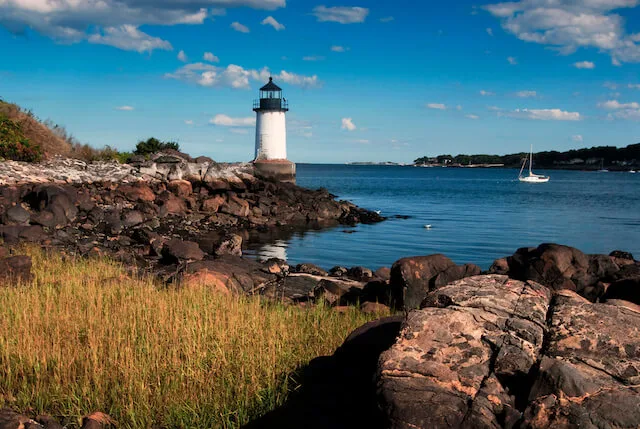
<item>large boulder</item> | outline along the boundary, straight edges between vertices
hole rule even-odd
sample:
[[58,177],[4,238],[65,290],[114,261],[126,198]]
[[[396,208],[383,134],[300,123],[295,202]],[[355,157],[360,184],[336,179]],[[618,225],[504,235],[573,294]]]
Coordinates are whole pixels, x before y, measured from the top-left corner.
[[156,200],[156,196],[152,189],[147,185],[141,182],[131,185],[123,185],[119,186],[118,190],[130,201],[135,202],[152,202]]
[[326,276],[329,274],[325,270],[318,266],[314,264],[308,263],[300,263],[302,264],[297,264],[295,268],[295,272],[300,273],[304,273],[319,276]]
[[609,285],[602,299],[606,301],[615,299],[620,300],[625,300],[640,305],[640,277],[631,278],[617,281]]
[[435,277],[449,268],[456,266],[454,262],[445,256],[440,254],[411,257],[401,259],[395,262],[391,269],[390,282],[393,304],[398,308],[402,308],[413,309],[418,307],[425,296],[434,286]]
[[240,198],[236,195],[232,193],[230,193],[227,200],[219,209],[220,212],[232,215],[238,217],[246,217],[249,215],[250,211],[249,203],[247,201]]
[[421,309],[410,312],[396,343],[379,357],[378,384],[381,400],[391,428],[477,427],[482,428],[640,428],[640,307],[613,299],[610,304],[594,304],[572,291],[561,289],[555,292],[535,282],[514,280],[502,275],[468,277],[428,293]]
[[594,304],[573,293],[566,291],[558,294],[551,311],[545,353],[528,398],[529,403],[525,411],[522,427],[540,429],[549,427],[560,428],[640,428],[640,332],[640,313],[623,306],[604,304]]

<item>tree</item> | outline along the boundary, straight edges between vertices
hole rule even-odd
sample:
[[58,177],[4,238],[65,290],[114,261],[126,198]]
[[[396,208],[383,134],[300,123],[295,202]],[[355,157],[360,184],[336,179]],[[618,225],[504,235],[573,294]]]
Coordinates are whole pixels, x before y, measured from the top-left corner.
[[140,141],[136,146],[134,153],[137,155],[147,155],[169,149],[179,151],[179,144],[175,142],[164,142],[152,137],[144,141]]

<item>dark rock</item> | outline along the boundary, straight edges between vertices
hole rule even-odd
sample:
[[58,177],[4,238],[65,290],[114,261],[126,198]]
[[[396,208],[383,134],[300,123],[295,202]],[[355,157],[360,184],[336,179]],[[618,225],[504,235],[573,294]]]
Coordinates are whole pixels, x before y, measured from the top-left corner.
[[0,260],[0,278],[13,281],[27,281],[31,280],[31,275],[32,261],[30,256],[12,256],[4,259]]
[[615,263],[614,258],[609,256],[603,255],[589,255],[589,265],[588,274],[601,281],[610,281],[614,278],[616,273],[620,270],[619,266]]
[[346,267],[336,266],[329,270],[329,275],[335,277],[342,277],[347,275],[348,270]]
[[595,276],[589,273],[589,258],[579,250],[568,246],[553,244],[543,244],[534,249],[523,248],[518,250],[514,255],[508,258],[509,266],[509,276],[522,280],[532,280],[556,290],[566,289],[581,292],[588,286],[596,284],[598,280]]
[[35,214],[31,217],[31,223],[39,225],[50,228],[54,228],[58,225],[63,225],[67,222],[65,218],[57,218],[52,212],[45,210],[42,211]]
[[44,231],[42,227],[38,225],[33,225],[24,228],[20,233],[19,238],[28,242],[39,243],[46,240],[47,236]]
[[130,211],[124,214],[122,218],[122,225],[126,228],[132,227],[140,224],[144,222],[144,217],[141,212],[134,210],[135,211]]
[[172,239],[165,244],[162,251],[163,261],[166,263],[176,263],[182,261],[199,261],[203,259],[205,255],[196,242],[186,241],[178,239]]
[[236,234],[228,234],[218,243],[214,250],[214,255],[219,257],[225,255],[242,256],[242,246],[243,240],[241,236]]
[[47,415],[38,415],[35,420],[40,424],[46,429],[66,429],[59,422],[52,417]]
[[625,300],[640,305],[640,277],[636,277],[617,281],[611,284],[606,290],[602,299],[606,301],[616,299]]
[[392,299],[392,293],[391,288],[388,282],[379,280],[375,280],[367,283],[364,287],[362,293],[362,301],[364,301],[383,304],[387,306],[391,305]]
[[451,267],[456,267],[452,260],[441,254],[435,254],[435,255],[404,258],[397,261],[392,265],[391,272],[390,283],[392,295],[392,306],[409,309],[418,308],[425,296],[433,286],[433,283],[437,275]]
[[456,266],[450,267],[443,271],[438,274],[435,278],[433,282],[433,287],[436,288],[446,285],[454,281],[473,276],[480,275],[482,271],[480,267],[476,265],[472,264],[466,264],[461,266]]
[[318,284],[313,291],[314,297],[317,299],[323,299],[331,305],[351,305],[359,302],[362,292],[362,284],[356,282],[339,280],[334,279],[330,280],[326,279],[322,279]]
[[619,250],[615,250],[610,253],[609,256],[619,259],[634,261],[634,257],[633,256],[630,252],[621,251]]
[[45,428],[34,420],[24,415],[15,412],[7,408],[2,408],[4,409],[0,409],[0,429],[40,429]]
[[295,272],[300,273],[304,273],[319,276],[326,276],[329,274],[325,270],[318,266],[310,263],[302,263],[295,266]]
[[365,267],[359,266],[350,268],[347,272],[346,276],[357,281],[367,282],[373,278],[373,272],[369,269]]
[[19,204],[9,208],[4,215],[4,224],[11,224],[26,225],[29,223],[31,215],[23,206]]
[[54,215],[63,216],[68,221],[74,221],[78,213],[78,210],[73,201],[69,195],[65,193],[62,193],[52,196],[50,202],[47,207]]
[[385,281],[389,281],[390,279],[390,268],[386,267],[382,267],[378,269],[373,273],[375,278]]
[[99,412],[95,412],[85,417],[84,416],[81,429],[105,429],[117,426],[116,423],[112,418],[106,414]]
[[508,258],[502,258],[495,260],[489,269],[488,273],[491,274],[508,275],[509,273],[509,265],[507,259]]

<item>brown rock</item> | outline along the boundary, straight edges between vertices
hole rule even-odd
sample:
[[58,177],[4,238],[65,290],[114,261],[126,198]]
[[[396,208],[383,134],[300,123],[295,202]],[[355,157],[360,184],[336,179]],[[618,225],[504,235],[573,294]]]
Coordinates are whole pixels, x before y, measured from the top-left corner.
[[183,198],[190,196],[193,192],[192,183],[186,180],[173,180],[168,183],[167,188],[177,196]]
[[236,234],[228,234],[220,241],[214,250],[214,255],[219,257],[225,255],[242,256],[242,245],[243,241],[242,237]]
[[223,213],[229,214],[238,217],[246,217],[249,215],[250,211],[249,203],[247,201],[240,198],[236,195],[230,194],[227,201],[220,207],[219,211]]
[[26,225],[30,222],[31,215],[22,205],[18,204],[9,208],[4,215],[4,224],[9,224]]
[[129,201],[136,202],[140,201],[143,202],[152,202],[156,200],[156,196],[149,186],[141,182],[131,185],[122,185],[117,188]]
[[418,308],[425,296],[433,286],[433,282],[438,274],[455,265],[453,261],[441,254],[435,254],[435,255],[404,258],[399,260],[394,263],[391,269],[390,283],[392,294],[392,305],[398,308],[405,308],[409,309]]
[[0,409],[0,429],[43,429],[44,427],[37,422],[24,415],[15,412],[7,408],[2,408],[4,409]]
[[168,263],[176,263],[180,261],[199,261],[204,258],[205,254],[200,248],[197,243],[189,241],[185,241],[178,239],[172,239],[164,245],[162,252],[163,260]]
[[302,263],[295,266],[295,272],[299,273],[303,273],[320,276],[326,276],[329,274],[325,270],[318,266],[314,264],[308,263]]
[[519,392],[531,368],[536,362],[543,343],[545,320],[551,299],[551,294],[548,289],[536,283],[511,280],[504,276],[491,275],[466,278],[431,292],[425,301],[427,307],[410,313],[395,344],[380,356],[378,383],[391,428],[425,428],[466,427],[495,428],[504,427],[503,422],[516,422],[520,417],[513,394]]
[[385,315],[390,313],[390,308],[386,305],[376,302],[365,302],[361,304],[360,309],[363,313],[368,314]]
[[186,204],[184,200],[172,194],[170,194],[166,196],[165,195],[163,203],[160,208],[161,215],[163,214],[182,215],[186,214],[187,210]]
[[390,275],[391,271],[390,268],[386,267],[382,267],[378,269],[373,273],[376,278],[385,281],[389,281],[390,279]]
[[95,412],[83,418],[82,425],[81,429],[105,429],[111,427],[115,427],[116,423],[111,417],[106,414],[99,412]]
[[224,204],[225,203],[225,199],[224,197],[220,195],[216,195],[215,197],[209,198],[203,201],[202,206],[202,210],[208,212],[214,213],[218,211],[220,206]]
[[323,299],[331,305],[339,306],[356,304],[360,300],[363,285],[357,282],[332,279],[322,279],[314,289],[313,294],[316,299]]

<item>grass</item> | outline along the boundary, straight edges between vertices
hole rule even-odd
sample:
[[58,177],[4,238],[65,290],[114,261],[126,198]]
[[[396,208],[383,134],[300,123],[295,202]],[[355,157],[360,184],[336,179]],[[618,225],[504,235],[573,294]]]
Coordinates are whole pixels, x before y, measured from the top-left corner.
[[351,331],[372,318],[355,310],[342,314],[323,306],[307,309],[266,302],[257,298],[220,295],[204,287],[182,288],[160,288],[152,279],[130,277],[121,265],[106,259],[72,259],[36,248],[25,248],[34,261],[34,280],[28,284],[0,286],[0,405],[34,413],[50,413],[76,428],[80,416],[99,409],[111,415],[121,428],[174,427],[178,428],[237,427],[283,404],[296,383],[290,374],[316,356],[331,354]]

